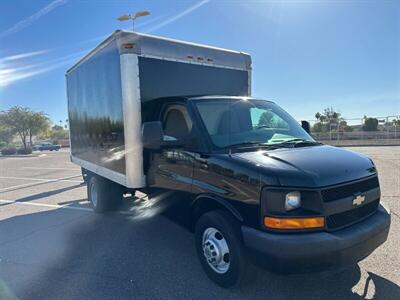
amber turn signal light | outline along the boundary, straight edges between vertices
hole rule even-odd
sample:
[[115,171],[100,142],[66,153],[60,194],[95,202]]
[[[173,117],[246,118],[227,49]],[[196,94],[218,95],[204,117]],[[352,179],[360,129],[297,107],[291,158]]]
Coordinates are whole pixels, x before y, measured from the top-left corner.
[[134,48],[134,44],[130,43],[125,43],[127,44],[123,44],[122,47],[126,49],[133,49]]
[[274,229],[302,229],[319,228],[324,227],[325,222],[323,217],[296,218],[284,218],[268,217],[264,217],[264,225],[269,228]]

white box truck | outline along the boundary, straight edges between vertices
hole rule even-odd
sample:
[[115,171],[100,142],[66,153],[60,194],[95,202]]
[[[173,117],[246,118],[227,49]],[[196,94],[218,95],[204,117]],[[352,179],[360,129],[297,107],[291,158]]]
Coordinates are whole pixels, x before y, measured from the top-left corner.
[[70,129],[71,161],[81,166],[87,185],[88,197],[96,211],[100,212],[114,208],[122,201],[124,193],[143,189],[151,195],[152,190],[173,192],[177,213],[195,233],[195,244],[200,262],[208,277],[225,288],[241,282],[249,276],[248,269],[252,260],[278,272],[314,271],[349,264],[354,264],[366,257],[387,239],[390,223],[390,213],[380,201],[380,189],[377,171],[372,161],[363,155],[316,142],[309,133],[309,125],[304,121],[301,126],[287,113],[273,102],[251,97],[251,57],[245,53],[136,33],[117,31],[66,72]]

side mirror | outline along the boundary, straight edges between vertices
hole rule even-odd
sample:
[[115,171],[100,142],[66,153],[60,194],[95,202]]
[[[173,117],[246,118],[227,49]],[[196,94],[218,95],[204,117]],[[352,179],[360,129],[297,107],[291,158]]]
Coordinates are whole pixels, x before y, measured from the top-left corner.
[[308,121],[302,120],[301,123],[302,128],[309,134],[310,134],[310,123]]
[[154,122],[147,122],[143,123],[142,128],[142,135],[143,147],[146,149],[158,150],[160,149],[162,144],[163,144],[163,133],[162,124],[159,120]]

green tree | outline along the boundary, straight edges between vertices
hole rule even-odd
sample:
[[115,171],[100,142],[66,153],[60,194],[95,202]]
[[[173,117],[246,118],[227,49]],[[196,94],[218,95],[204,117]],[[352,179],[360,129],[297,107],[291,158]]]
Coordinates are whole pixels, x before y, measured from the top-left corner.
[[[14,134],[11,129],[1,124],[1,118],[0,119],[0,145],[4,145],[3,146],[7,145],[11,142],[14,135]],[[1,117],[1,114],[0,116]]]
[[33,136],[35,136],[47,131],[50,125],[49,126],[50,122],[49,119],[45,113],[41,112],[31,112],[29,118],[29,131],[29,139],[31,147],[33,145],[32,140]]
[[324,109],[324,112],[322,113],[317,112],[315,116],[317,120],[318,120],[323,123],[333,124],[337,124],[342,120],[341,115],[341,113],[334,111],[333,107]]
[[327,131],[326,127],[327,128],[326,124],[325,124],[321,122],[317,122],[313,125],[312,129],[314,129],[311,131],[319,133],[320,132],[325,132]]
[[374,118],[366,117],[365,115],[364,119],[363,130],[366,131],[378,131],[378,119]]
[[339,123],[340,132],[341,131],[347,132],[351,132],[353,131],[353,127],[349,126],[346,121],[342,120]]
[[49,136],[51,139],[55,140],[64,139],[68,139],[69,137],[69,131],[63,128],[63,127],[59,125],[56,125],[52,126]]
[[33,112],[30,108],[18,106],[14,106],[8,110],[0,112],[0,122],[3,127],[7,128],[13,134],[18,134],[25,150],[27,147],[27,141],[28,137],[31,143],[33,135],[39,134],[42,131],[46,130],[48,127],[49,121],[47,117],[44,113],[40,112]]
[[332,108],[326,108],[322,113],[318,112],[314,115],[317,120],[313,127],[313,131],[318,132],[326,132],[330,130],[331,128],[331,124],[340,124],[340,122],[344,119],[341,117],[341,113],[337,112],[331,107]]
[[27,145],[27,138],[29,134],[29,118],[31,110],[25,107],[15,106],[8,110],[1,112],[1,123],[13,133],[19,136],[25,149],[26,149]]

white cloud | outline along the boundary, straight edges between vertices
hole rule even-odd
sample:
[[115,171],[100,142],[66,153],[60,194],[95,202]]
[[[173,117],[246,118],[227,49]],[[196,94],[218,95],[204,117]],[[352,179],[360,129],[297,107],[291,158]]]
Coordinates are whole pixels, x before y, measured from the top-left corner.
[[[53,51],[48,49],[38,51],[16,54],[0,59],[0,87],[4,87],[21,80],[42,74],[67,65],[77,61],[77,59],[89,51],[89,49],[77,52],[58,58],[50,60],[46,59],[42,61],[37,62],[18,67],[15,63],[17,63],[21,60],[28,59],[34,56],[38,56]],[[65,4],[67,0],[56,0],[30,17],[18,23],[6,31],[0,33],[0,38],[18,31],[24,28],[42,16],[48,13],[59,5]],[[184,10],[176,15],[165,20],[146,30],[146,32],[152,32],[173,22],[187,15],[210,1],[211,0],[203,0]],[[159,20],[164,16],[156,16],[158,17],[150,18],[138,25],[137,28],[144,27]],[[96,38],[79,43],[91,42],[105,37],[96,37]]]
[[32,15],[23,20],[22,20],[15,24],[11,27],[2,32],[0,32],[0,39],[12,34],[16,33],[25,28],[29,26],[33,23],[59,6],[63,5],[69,0],[55,0]]
[[81,51],[61,57],[49,60],[45,60],[45,62],[41,62],[20,67],[16,67],[11,65],[0,65],[0,87],[4,87],[14,83],[18,81],[45,73],[49,72],[77,61],[83,54],[89,52],[88,48],[87,50]]
[[20,53],[15,55],[8,56],[4,58],[0,59],[0,62],[7,61],[13,61],[28,58],[40,55],[45,54],[51,51],[52,50],[38,50],[40,51],[28,52],[24,53]]

